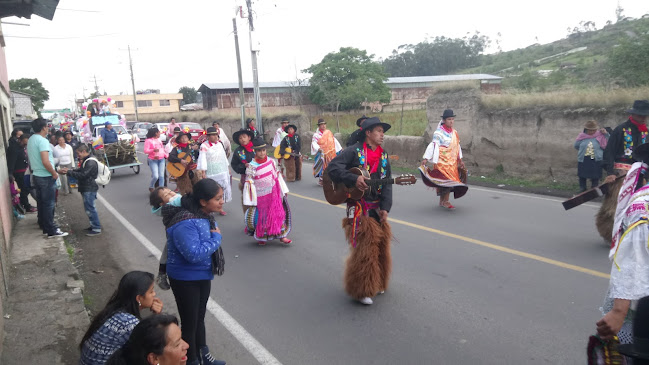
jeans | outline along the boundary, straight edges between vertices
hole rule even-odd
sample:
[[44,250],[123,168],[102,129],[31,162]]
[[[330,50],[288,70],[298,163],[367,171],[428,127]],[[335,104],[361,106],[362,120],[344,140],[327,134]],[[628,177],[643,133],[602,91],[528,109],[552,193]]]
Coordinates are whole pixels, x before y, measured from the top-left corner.
[[[61,183],[61,189],[65,194],[69,194],[70,192],[69,184],[67,175],[65,174],[59,174],[59,178]],[[73,165],[71,164],[61,164],[57,167],[62,168],[67,168],[71,170],[72,170]]]
[[174,279],[170,277],[169,279],[174,296],[176,300],[179,315],[181,319],[181,331],[183,340],[187,342],[189,346],[187,354],[188,359],[188,363],[193,361],[199,358],[199,349],[207,345],[206,340],[205,318],[206,310],[206,305],[210,295],[211,287],[211,281],[207,280],[191,281],[183,281]]
[[55,202],[56,192],[56,182],[52,176],[43,177],[33,176],[36,191],[38,215],[38,225],[44,232],[50,235],[54,235],[58,229],[58,227],[54,222]]
[[[589,179],[585,178],[579,177],[579,179],[580,191],[583,192],[587,190],[587,180]],[[590,179],[591,181],[591,188],[597,187],[599,184],[599,179],[597,178],[593,179]]]
[[28,188],[25,183],[25,175],[24,171],[19,173],[14,173],[13,175],[17,185],[20,190],[21,190],[20,195],[20,204],[26,209],[32,208],[29,202],[28,196],[30,192]]
[[97,192],[83,192],[82,195],[83,199],[84,209],[89,219],[92,230],[97,232],[101,232],[101,226],[96,208],[96,204]]
[[158,181],[158,186],[164,186],[165,168],[165,164],[166,160],[162,159],[158,160],[148,159],[148,163],[151,170],[152,176],[149,188],[154,188],[154,187]]

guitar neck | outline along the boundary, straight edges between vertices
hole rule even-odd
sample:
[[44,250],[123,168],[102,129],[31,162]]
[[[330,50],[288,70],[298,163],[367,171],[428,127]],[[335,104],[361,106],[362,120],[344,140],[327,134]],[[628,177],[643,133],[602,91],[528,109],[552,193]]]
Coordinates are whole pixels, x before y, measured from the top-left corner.
[[370,186],[387,185],[394,184],[395,180],[394,178],[386,178],[384,179],[375,179],[365,180],[366,184]]

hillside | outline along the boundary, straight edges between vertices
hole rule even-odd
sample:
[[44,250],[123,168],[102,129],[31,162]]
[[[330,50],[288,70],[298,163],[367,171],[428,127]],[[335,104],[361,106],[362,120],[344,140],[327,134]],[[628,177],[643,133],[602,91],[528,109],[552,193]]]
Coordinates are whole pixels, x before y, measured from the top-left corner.
[[458,73],[486,73],[507,76],[504,86],[509,87],[526,88],[526,82],[530,84],[530,78],[540,77],[546,79],[545,86],[561,86],[562,84],[587,85],[597,84],[602,85],[610,84],[612,81],[605,71],[609,55],[614,48],[626,39],[633,41],[649,37],[649,17],[633,20],[623,20],[596,30],[587,30],[595,27],[590,24],[583,24],[573,29],[570,35],[563,39],[547,44],[536,44],[522,49],[481,56],[481,66],[462,70]]

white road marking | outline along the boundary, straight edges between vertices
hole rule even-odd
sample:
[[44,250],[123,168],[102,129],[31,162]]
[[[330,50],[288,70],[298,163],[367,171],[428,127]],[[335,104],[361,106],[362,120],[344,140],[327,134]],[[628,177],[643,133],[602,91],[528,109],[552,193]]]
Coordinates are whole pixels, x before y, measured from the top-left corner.
[[[207,304],[207,309],[252,355],[260,364],[267,365],[283,365],[273,355],[242,326],[217,303],[210,297]],[[148,251],[158,259],[161,257],[161,251],[99,194],[98,199],[115,217]]]

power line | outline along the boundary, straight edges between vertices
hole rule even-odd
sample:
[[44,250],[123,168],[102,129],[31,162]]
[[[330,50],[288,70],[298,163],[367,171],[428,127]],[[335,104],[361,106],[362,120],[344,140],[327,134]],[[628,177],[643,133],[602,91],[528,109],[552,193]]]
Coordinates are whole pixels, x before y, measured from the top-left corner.
[[62,37],[53,37],[31,36],[22,36],[8,35],[4,35],[5,38],[11,38],[34,39],[56,40],[79,39],[90,38],[110,36],[114,35],[118,35],[120,33],[110,33],[108,34],[88,35],[84,36]]
[[75,12],[84,12],[95,13],[99,13],[102,11],[92,10],[86,10],[76,9],[58,8],[57,6],[56,10],[70,11]]

